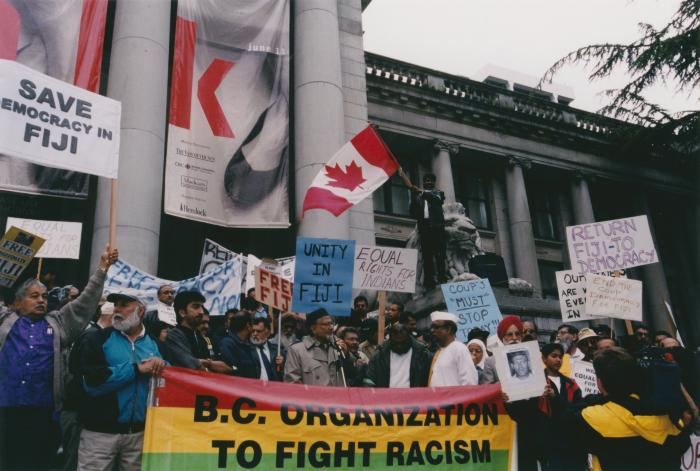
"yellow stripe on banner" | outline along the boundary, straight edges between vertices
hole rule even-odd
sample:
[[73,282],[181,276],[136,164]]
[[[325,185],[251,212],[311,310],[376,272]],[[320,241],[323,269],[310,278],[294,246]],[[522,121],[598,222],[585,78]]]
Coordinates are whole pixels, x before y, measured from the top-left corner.
[[[249,424],[240,424],[232,421],[230,410],[219,410],[218,420],[211,422],[193,422],[194,410],[190,408],[166,407],[149,408],[144,443],[144,453],[216,453],[217,449],[212,446],[212,440],[254,440],[260,444],[263,453],[275,453],[276,443],[282,441],[304,441],[308,443],[318,441],[347,443],[361,441],[377,442],[374,452],[386,452],[386,441],[418,442],[423,445],[432,440],[443,442],[458,440],[489,440],[491,450],[510,449],[515,423],[506,415],[498,415],[498,425],[493,425],[489,419],[488,425],[484,425],[483,418],[479,424],[471,426],[464,423],[460,426],[453,425],[407,426],[332,425],[329,420],[327,425],[318,425],[318,418],[313,426],[306,425],[306,420],[297,425],[287,425],[282,422],[279,411],[243,411],[244,414],[255,414],[255,420]],[[418,414],[416,420],[423,422],[425,414]],[[225,424],[220,420],[226,415]],[[452,415],[451,420],[455,423],[456,417]]]

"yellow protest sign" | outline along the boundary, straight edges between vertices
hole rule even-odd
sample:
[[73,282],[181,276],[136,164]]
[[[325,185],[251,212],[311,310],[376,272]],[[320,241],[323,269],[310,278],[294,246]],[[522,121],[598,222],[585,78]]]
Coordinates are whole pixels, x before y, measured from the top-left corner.
[[45,239],[19,228],[11,226],[0,242],[0,286],[11,287],[31,261],[44,243]]

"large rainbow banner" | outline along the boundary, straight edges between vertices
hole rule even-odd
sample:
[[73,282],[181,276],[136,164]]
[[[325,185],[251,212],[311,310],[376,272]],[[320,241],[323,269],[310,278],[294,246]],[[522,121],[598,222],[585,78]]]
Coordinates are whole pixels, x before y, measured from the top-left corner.
[[345,470],[366,468],[376,470],[418,467],[445,470],[507,470],[510,466],[515,425],[504,411],[499,385],[411,389],[337,388],[295,385],[229,377],[168,367],[153,392],[146,424],[142,470],[288,469],[317,468]]

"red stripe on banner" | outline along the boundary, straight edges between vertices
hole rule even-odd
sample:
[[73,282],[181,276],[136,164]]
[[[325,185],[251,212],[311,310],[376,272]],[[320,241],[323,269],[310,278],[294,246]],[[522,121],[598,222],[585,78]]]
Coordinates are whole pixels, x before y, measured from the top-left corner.
[[223,80],[234,64],[233,62],[216,58],[212,62],[199,79],[197,95],[207,120],[214,135],[216,136],[233,138],[234,135],[230,127],[223,110],[215,94],[216,90]]
[[171,83],[171,92],[169,116],[169,123],[184,129],[190,129],[191,104],[194,60],[196,33],[196,23],[177,16],[176,21],[176,29],[174,45],[173,65]]
[[317,187],[310,187],[307,191],[304,200],[302,214],[311,209],[325,209],[337,217],[345,211],[354,205],[344,198],[338,196],[329,190]]
[[217,398],[217,409],[230,408],[238,398],[255,398],[255,409],[277,411],[285,404],[291,404],[303,407],[335,407],[342,406],[346,409],[354,406],[385,408],[414,409],[419,413],[425,412],[427,407],[439,407],[444,405],[493,403],[497,405],[498,414],[506,414],[501,398],[501,389],[499,384],[487,385],[432,388],[414,388],[402,389],[398,395],[396,389],[384,388],[350,388],[309,386],[240,378],[179,368],[168,367],[162,372],[165,386],[156,389],[158,407],[173,407],[194,408],[198,396],[212,396]]
[[351,142],[358,152],[367,162],[376,167],[382,168],[389,177],[401,167],[386,146],[380,137],[372,127],[368,126],[351,140]]
[[5,0],[0,0],[0,59],[15,60],[19,41],[20,29],[20,17],[14,7]]
[[93,92],[98,92],[100,83],[100,76],[102,61],[106,19],[108,7],[108,0],[83,0],[77,53],[74,80],[75,85]]

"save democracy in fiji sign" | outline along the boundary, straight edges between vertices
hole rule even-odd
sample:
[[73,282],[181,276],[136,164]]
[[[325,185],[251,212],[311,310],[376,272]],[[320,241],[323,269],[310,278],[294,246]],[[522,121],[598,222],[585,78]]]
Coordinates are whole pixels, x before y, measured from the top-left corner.
[[265,382],[169,367],[164,372],[148,410],[145,429],[142,470],[290,469],[327,468],[344,469],[378,469],[418,467],[439,470],[462,469],[466,466],[505,471],[510,468],[515,424],[506,413],[501,400],[499,386],[424,388],[407,389],[398,394],[393,389],[339,388]]
[[117,178],[120,134],[121,103],[88,91],[36,71],[14,61],[0,59],[0,153],[42,165],[81,172],[111,178]]

